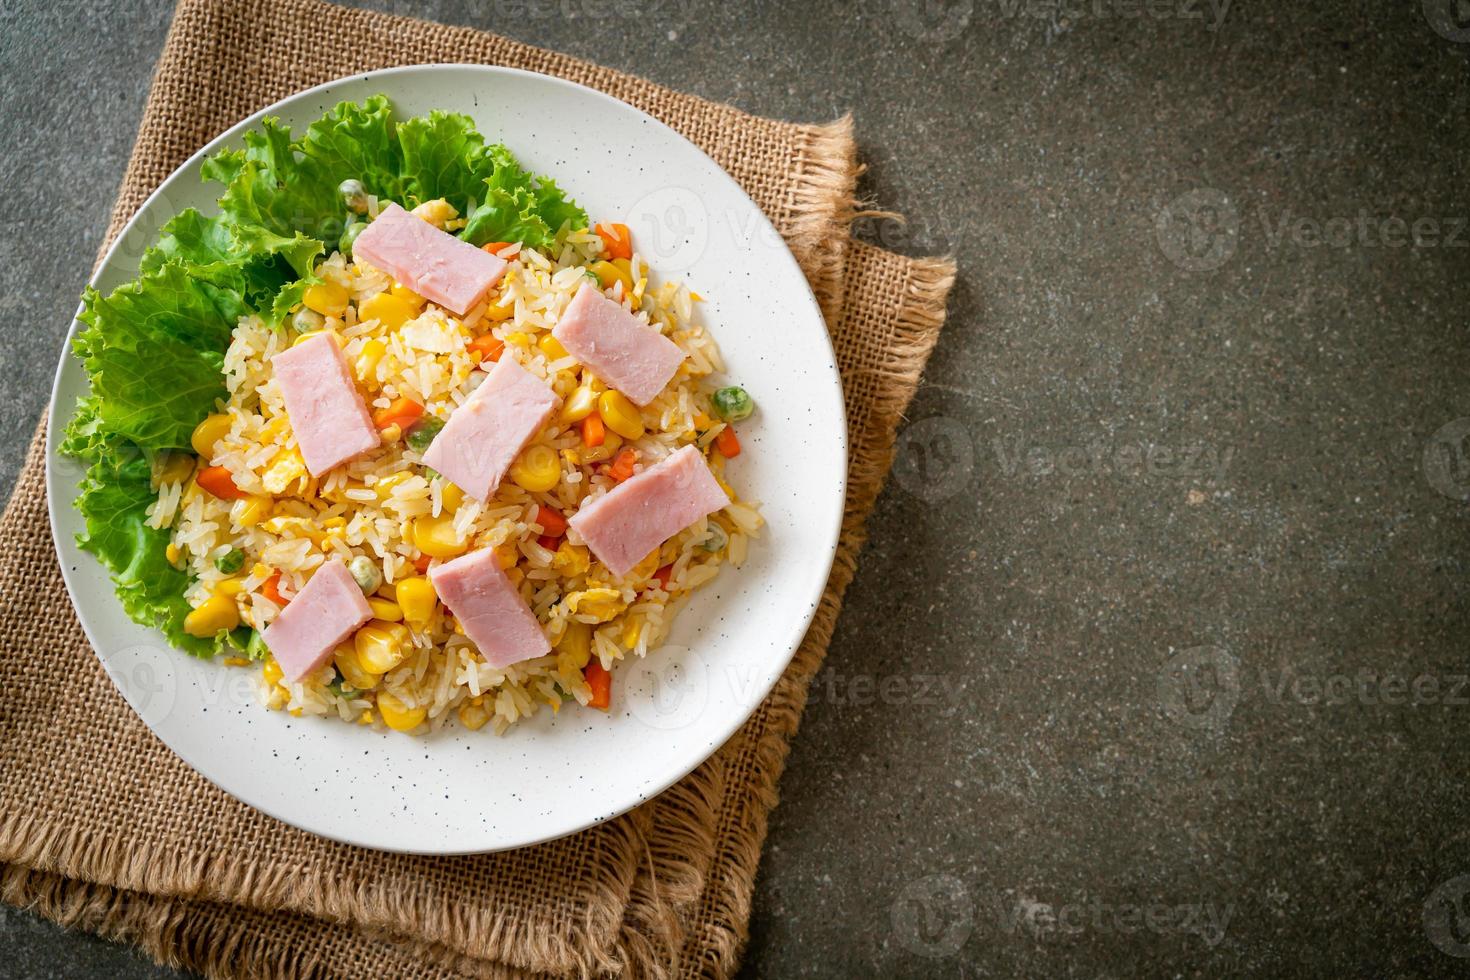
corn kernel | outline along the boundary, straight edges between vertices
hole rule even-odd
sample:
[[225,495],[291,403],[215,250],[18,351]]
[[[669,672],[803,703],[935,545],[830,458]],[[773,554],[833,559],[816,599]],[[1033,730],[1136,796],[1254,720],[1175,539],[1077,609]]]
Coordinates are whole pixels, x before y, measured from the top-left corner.
[[614,284],[620,281],[624,283],[624,294],[631,294],[633,284],[630,274],[613,262],[602,260],[591,265],[590,269],[598,278],[600,285],[604,290],[612,288]]
[[370,690],[376,687],[381,678],[380,674],[374,673],[364,668],[358,658],[354,642],[346,642],[338,645],[334,652],[333,663],[348,685],[358,690]]
[[642,629],[642,623],[639,617],[630,615],[625,622],[621,636],[622,644],[626,648],[631,649],[636,646]]
[[194,459],[186,453],[170,453],[162,460],[162,464],[157,471],[157,486],[176,483],[181,484],[187,480],[194,472]]
[[166,547],[165,552],[166,558],[169,563],[173,565],[177,564],[182,554],[181,550],[177,544],[170,542]]
[[269,497],[258,495],[253,495],[234,502],[231,508],[231,518],[234,523],[243,528],[248,527],[253,527],[269,517],[273,509],[273,501]]
[[494,322],[500,322],[510,319],[515,313],[515,303],[508,301],[506,296],[502,294],[498,301],[487,306],[484,316],[488,320]]
[[371,379],[375,379],[378,365],[386,354],[387,350],[386,345],[381,341],[374,338],[364,342],[354,362],[354,374],[358,381],[367,382]]
[[602,393],[598,399],[598,410],[607,427],[627,440],[635,440],[642,437],[645,429],[640,412],[627,397],[618,391],[611,389]]
[[396,583],[395,592],[398,605],[402,611],[403,619],[416,628],[421,628],[427,624],[432,617],[437,601],[437,594],[430,580],[424,577],[412,577],[403,579]]
[[397,423],[391,423],[380,430],[380,436],[384,444],[390,445],[398,442],[402,437],[402,427]]
[[281,683],[283,679],[283,673],[282,669],[274,658],[270,657],[265,662],[262,668],[262,678],[269,685],[273,686]]
[[585,385],[578,388],[566,399],[559,416],[562,423],[569,424],[579,422],[591,415],[597,406],[598,396],[590,387]]
[[398,472],[379,480],[372,487],[380,500],[388,500],[392,495],[393,490],[411,478],[413,474],[407,470]]
[[365,671],[377,674],[385,673],[397,666],[407,654],[411,638],[407,629],[400,624],[379,620],[371,620],[356,632],[353,643],[358,662]]
[[243,580],[237,577],[228,577],[220,580],[216,586],[216,594],[227,597],[233,597],[240,594],[243,590]]
[[191,446],[200,457],[206,460],[211,458],[216,444],[230,432],[233,419],[227,414],[212,414],[203,419],[194,429],[190,437]]
[[582,463],[590,463],[601,462],[611,458],[616,454],[623,444],[623,438],[614,431],[610,430],[605,433],[603,444],[595,447],[578,447],[577,452]]
[[638,562],[630,572],[629,576],[636,581],[649,578],[656,572],[659,566],[660,550],[655,549]]
[[389,291],[392,295],[409,303],[419,309],[423,308],[427,302],[426,298],[401,283],[395,281],[391,286]]
[[404,614],[400,606],[395,602],[373,596],[368,597],[367,601],[376,619],[397,623],[403,620]]
[[222,630],[235,629],[239,624],[239,612],[235,604],[231,599],[215,594],[186,616],[184,623],[185,632],[195,637],[206,638],[212,637]]
[[505,340],[505,344],[516,346],[524,349],[528,349],[530,345],[530,339],[529,335],[521,331],[514,331],[506,335]]
[[467,550],[469,543],[461,539],[454,528],[452,519],[445,514],[438,518],[422,517],[413,520],[412,535],[415,546],[424,553],[434,558],[446,559],[455,557]]
[[306,307],[325,316],[341,316],[346,310],[348,299],[347,289],[333,281],[325,281],[307,288],[303,297],[303,302]]
[[411,213],[442,230],[448,221],[458,216],[458,210],[442,197],[424,202],[413,209]]
[[385,724],[393,730],[404,732],[411,731],[425,720],[428,710],[424,707],[411,708],[395,695],[385,691],[377,695],[377,706]]
[[537,342],[538,347],[548,360],[556,361],[568,356],[568,351],[552,333],[546,333]]
[[223,658],[222,663],[227,666],[236,667],[248,666],[251,662],[249,659],[236,656],[230,656]]
[[581,671],[591,660],[591,628],[589,624],[573,621],[568,624],[556,647],[559,667],[563,666],[563,658],[573,671]]
[[413,303],[404,298],[385,291],[377,294],[359,304],[358,312],[360,321],[378,320],[385,329],[393,330],[418,315],[418,310]]
[[441,489],[441,496],[442,510],[446,512],[453,512],[462,504],[464,496],[463,492],[457,485],[445,482]]
[[554,488],[561,478],[562,471],[557,451],[544,444],[536,444],[529,447],[518,456],[508,472],[512,481],[529,492],[547,492]]
[[490,715],[482,704],[476,704],[467,702],[458,708],[458,717],[461,725],[470,730],[477,730],[481,728],[489,721]]

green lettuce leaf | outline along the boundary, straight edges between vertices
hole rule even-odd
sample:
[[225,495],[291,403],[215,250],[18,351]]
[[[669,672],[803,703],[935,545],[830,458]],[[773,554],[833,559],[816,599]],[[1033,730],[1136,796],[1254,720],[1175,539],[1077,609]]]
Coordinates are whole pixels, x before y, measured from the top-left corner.
[[140,268],[145,275],[172,261],[191,276],[235,292],[250,307],[277,322],[298,303],[306,286],[319,281],[313,274],[314,262],[324,249],[323,243],[299,233],[287,238],[255,225],[239,225],[220,217],[206,217],[188,208],[164,225],[159,242],[144,255]]
[[463,215],[484,196],[484,182],[494,171],[495,163],[488,155],[483,137],[474,128],[468,116],[433,111],[428,116],[407,120],[398,127],[398,138],[402,148],[405,203],[410,207],[443,197]]
[[399,200],[404,196],[403,159],[392,117],[392,107],[386,96],[379,94],[366,99],[361,105],[345,102],[339,104],[320,120],[310,125],[298,147],[306,161],[337,188],[343,180],[358,179],[367,192],[382,199]]
[[90,377],[92,391],[87,424],[101,435],[123,438],[145,451],[188,447],[191,430],[225,392],[222,364],[234,324],[250,310],[238,292],[195,276],[181,263],[169,262],[105,297],[89,287],[80,319],[86,326],[75,338],[74,347]]
[[183,630],[184,619],[191,610],[184,597],[190,577],[167,561],[168,531],[146,527],[147,509],[156,497],[150,483],[150,464],[145,455],[123,444],[114,444],[101,453],[86,473],[76,504],[85,521],[85,531],[78,536],[79,545],[99,558],[111,571],[119,599],[129,617],[142,624],[160,629],[171,644],[197,656],[213,656],[231,644],[229,633],[208,639],[191,636]]
[[511,152],[500,144],[487,149],[486,156],[494,165],[493,173],[484,180],[483,202],[471,211],[461,237],[478,246],[493,241],[522,242],[531,247],[541,249],[550,248],[562,226],[585,227],[588,221],[587,213],[567,199],[555,182],[548,178],[537,178],[519,166]]

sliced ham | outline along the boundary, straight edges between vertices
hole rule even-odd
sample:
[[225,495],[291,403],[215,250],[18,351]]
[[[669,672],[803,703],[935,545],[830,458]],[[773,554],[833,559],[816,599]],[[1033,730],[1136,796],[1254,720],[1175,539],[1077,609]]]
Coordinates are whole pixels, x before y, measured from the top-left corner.
[[390,204],[358,236],[352,247],[353,258],[390,274],[398,281],[420,295],[459,316],[467,314],[502,277],[507,266],[505,261],[437,228],[395,204]]
[[623,576],[655,549],[688,526],[729,504],[728,496],[716,481],[700,451],[692,445],[684,447],[657,464],[623,482],[603,496],[583,505],[568,522],[614,575]]
[[552,332],[571,355],[587,366],[603,381],[620,391],[640,407],[656,398],[673,376],[685,355],[676,344],[637,318],[589,283],[583,283]]
[[547,384],[505,354],[466,401],[454,410],[446,423],[424,454],[424,462],[472,497],[483,502],[493,494],[518,454],[546,423],[557,403],[557,396]]
[[306,339],[271,358],[274,374],[283,396],[287,413],[306,467],[313,476],[319,477],[340,464],[377,448],[381,441],[341,350],[333,336],[324,333]]
[[483,658],[494,667],[500,668],[549,653],[551,646],[538,620],[499,565],[493,549],[484,547],[431,569],[428,574],[439,597],[454,615],[467,636],[478,648]]
[[284,677],[289,681],[297,681],[323,666],[331,657],[335,648],[372,617],[372,611],[362,591],[343,562],[336,558],[322,565],[262,634],[262,638],[281,668]]

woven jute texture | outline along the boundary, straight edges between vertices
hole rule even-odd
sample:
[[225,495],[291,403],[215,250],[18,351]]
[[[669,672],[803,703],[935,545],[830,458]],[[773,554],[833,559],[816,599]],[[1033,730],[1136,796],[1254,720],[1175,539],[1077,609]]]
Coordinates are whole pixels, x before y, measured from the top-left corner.
[[579,61],[486,34],[297,0],[269,3],[184,0],[176,14],[112,221],[109,241],[155,185],[208,139],[258,108],[301,88],[368,68],[427,62],[478,62],[538,70],[602,89],[655,115],[693,140],[738,179],[791,245],[828,317],[844,381],[851,445],[848,501],[839,553],[817,616],[789,670],[749,722],[705,764],[666,793],[626,815],[560,841],[503,854],[441,859],[386,854],[338,845],[287,827],[221,793],[160,744],[112,688],[70,612],[45,524],[44,451],[38,431],[0,528],[0,898],[56,920],[138,945],[157,959],[219,977],[731,975],[739,960],[766,821],[811,678],[822,660],[861,544],[863,525],[889,466],[895,428],[939,331],[954,269],[942,261],[905,259],[848,241],[856,166],[848,123],[806,126],[763,120]]

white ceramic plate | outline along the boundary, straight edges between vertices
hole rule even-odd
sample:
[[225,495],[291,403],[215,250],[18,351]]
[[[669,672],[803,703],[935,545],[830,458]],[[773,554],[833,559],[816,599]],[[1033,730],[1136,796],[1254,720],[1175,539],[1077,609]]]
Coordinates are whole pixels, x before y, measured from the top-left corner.
[[691,143],[651,117],[603,94],[543,75],[478,66],[440,65],[393,69],[340,80],[293,96],[242,122],[206,146],[166,180],[130,223],[92,281],[104,293],[130,279],[160,226],[185,206],[212,213],[219,187],[200,182],[201,160],[271,114],[300,131],[335,103],[385,92],[402,118],[440,109],[472,115],[489,141],[504,141],[531,171],[553,176],[596,220],[625,220],[657,275],[684,279],[706,299],[702,315],[727,360],[728,377],[753,393],[759,412],[739,429],[746,451],[731,464],[730,480],[758,502],[769,525],[741,570],[728,566],[682,610],[667,644],[644,660],[615,669],[612,710],[544,710],[501,736],[452,727],[425,739],[266,710],[256,702],[252,672],[192,659],[125,617],[103,568],[74,544],[82,522],[72,505],[80,469],[55,451],[60,434],[87,382],[76,358],[63,353],[52,396],[47,482],[51,520],[62,570],[80,620],[110,677],[153,732],[197,771],[237,798],[297,827],[347,843],[395,851],[439,854],[485,852],[553,839],[615,816],[652,797],[696,767],[746,720],[782,673],[809,623],[829,572],[844,502],[846,455],[843,403],[834,354],[810,288],[783,242],[736,182]]

